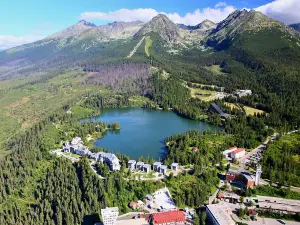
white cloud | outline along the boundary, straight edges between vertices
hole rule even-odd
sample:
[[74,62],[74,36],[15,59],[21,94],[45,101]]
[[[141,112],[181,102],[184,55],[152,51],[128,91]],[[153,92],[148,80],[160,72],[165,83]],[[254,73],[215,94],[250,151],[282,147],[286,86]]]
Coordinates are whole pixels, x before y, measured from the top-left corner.
[[134,10],[126,9],[120,9],[116,11],[106,13],[104,12],[84,12],[80,15],[80,19],[89,20],[95,20],[116,21],[122,21],[127,22],[139,20],[144,22],[148,21],[159,13],[155,10],[150,8],[140,8],[138,9],[132,9]]
[[227,6],[227,3],[225,2],[218,2],[215,6],[215,8],[223,7]]
[[167,15],[173,22],[178,23],[182,23],[188,25],[194,25],[198,24],[204,20],[207,19],[211,20],[215,22],[219,22],[227,17],[231,13],[235,10],[234,6],[227,5],[226,2],[218,2],[216,6],[212,8],[196,9],[194,12],[181,16],[177,13],[172,13],[158,12],[154,9],[149,8],[129,9],[122,9],[106,13],[107,12],[84,12],[80,15],[80,19],[91,20],[117,21],[124,21],[126,22],[138,20],[145,22],[147,22],[155,16],[160,13]]
[[287,24],[298,23],[300,23],[300,1],[298,0],[276,0],[274,1],[269,3],[265,5],[263,5],[255,9],[256,10],[260,11],[266,15],[274,19],[278,20]]
[[22,36],[18,37],[10,35],[0,35],[0,50],[4,50],[7,49],[24,44],[33,42],[39,40],[43,38],[43,36],[33,36],[35,35],[29,36]]

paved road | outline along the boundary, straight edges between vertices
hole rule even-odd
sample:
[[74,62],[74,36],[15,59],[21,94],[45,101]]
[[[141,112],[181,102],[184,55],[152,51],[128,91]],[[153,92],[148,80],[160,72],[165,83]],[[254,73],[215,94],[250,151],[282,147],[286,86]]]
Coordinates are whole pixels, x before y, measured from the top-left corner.
[[[275,219],[267,218],[258,218],[258,220],[256,221],[242,221],[250,225],[281,225],[283,224],[279,222]],[[283,220],[287,225],[300,225],[300,223],[298,222],[289,221]]]
[[216,199],[217,195],[220,190],[220,188],[224,185],[224,181],[220,180],[219,184],[217,189],[213,195],[209,197],[209,204],[213,204],[211,203]]

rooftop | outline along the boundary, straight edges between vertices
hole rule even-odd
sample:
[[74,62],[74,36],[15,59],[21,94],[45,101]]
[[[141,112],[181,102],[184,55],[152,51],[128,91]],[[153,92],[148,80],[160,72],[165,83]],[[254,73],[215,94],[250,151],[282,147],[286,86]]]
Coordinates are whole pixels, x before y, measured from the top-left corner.
[[235,223],[232,219],[230,215],[231,215],[231,210],[227,205],[223,204],[211,204],[213,205],[208,205],[206,206],[207,208],[213,216],[218,223],[224,225],[234,225]]
[[231,153],[235,154],[245,151],[245,149],[241,148],[239,148]]
[[175,222],[179,222],[186,221],[186,219],[184,213],[184,212],[177,210],[173,211],[157,213],[153,213],[152,215],[154,224],[161,224]]
[[213,104],[212,102],[211,107],[213,107],[216,112],[222,117],[227,117],[230,115],[228,114],[223,112],[223,111],[219,106],[214,103]]
[[169,168],[165,165],[161,165],[161,169],[166,169]]
[[159,162],[154,162],[154,164],[152,165],[159,166],[163,163]]
[[118,207],[106,207],[105,209],[101,209],[101,213],[118,212],[118,210],[119,212]]
[[144,162],[139,161],[138,163],[137,161],[137,165],[144,165]]
[[247,180],[248,181],[255,181],[255,178],[249,174],[242,173],[243,175]]
[[143,167],[146,168],[151,168],[151,165],[149,164],[144,164]]
[[171,166],[179,166],[179,163],[172,163]]
[[137,162],[134,160],[130,160],[127,162],[133,164]]
[[101,152],[100,155],[105,158],[106,158],[110,161],[114,161],[115,160],[119,161],[119,160],[116,156],[116,155],[111,153],[107,153]]

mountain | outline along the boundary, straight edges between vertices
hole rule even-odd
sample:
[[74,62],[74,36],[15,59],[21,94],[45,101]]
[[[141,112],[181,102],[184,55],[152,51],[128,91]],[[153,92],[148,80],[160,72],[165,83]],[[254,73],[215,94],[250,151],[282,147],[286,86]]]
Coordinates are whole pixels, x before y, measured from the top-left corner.
[[259,12],[253,10],[249,11],[245,10],[239,11],[237,10],[228,16],[225,20],[221,21],[208,37],[207,41],[208,45],[214,46],[219,44],[223,42],[228,42],[234,39],[236,36],[244,34],[253,34],[261,32],[269,32],[267,33],[278,32],[274,37],[281,37],[278,35],[288,35],[294,38],[299,38],[299,35],[294,30],[280,22],[272,19]]
[[204,31],[209,30],[216,28],[217,24],[209,20],[205,20],[200,23],[201,24],[196,25],[196,26],[194,30],[206,30]]
[[140,38],[140,37],[152,34],[156,34],[164,41],[169,44],[177,44],[181,42],[182,41],[182,37],[180,35],[180,28],[174,23],[166,16],[162,14],[159,14],[150,21],[143,26],[134,36],[136,38]]
[[198,24],[194,26],[187,25],[181,24],[177,24],[180,29],[193,31],[194,30],[208,30],[212,29],[216,27],[216,23],[215,23],[211,21],[206,19],[207,20],[205,20]]
[[109,37],[112,38],[127,38],[131,37],[136,33],[137,33],[140,28],[144,25],[144,23],[140,21],[135,21],[131,22],[116,22],[110,23],[106,25],[98,26],[100,27],[96,28],[100,30]]
[[46,39],[59,38],[70,36],[75,36],[83,32],[84,30],[89,29],[96,27],[96,25],[92,23],[90,23],[84,20],[81,20],[76,24],[69,27],[51,35],[46,38]]
[[293,24],[289,25],[289,26],[299,32],[300,32],[300,23],[296,24]]
[[[59,65],[64,68],[77,62],[100,59],[110,61],[125,58],[135,49],[137,55],[145,57],[145,50],[144,46],[146,42],[140,42],[143,37],[149,36],[148,43],[151,49],[151,56],[155,56],[160,63],[173,65],[174,69],[172,54],[178,55],[184,64],[196,55],[205,55],[206,59],[212,57],[214,53],[222,50],[225,53],[231,55],[243,52],[260,56],[250,59],[256,61],[263,57],[263,60],[259,64],[263,65],[267,62],[275,62],[273,52],[282,53],[284,49],[291,49],[291,52],[297,51],[300,46],[299,33],[293,29],[277,21],[271,19],[259,12],[243,10],[233,12],[224,20],[217,24],[209,20],[205,20],[195,26],[176,25],[166,16],[161,13],[148,22],[144,23],[139,21],[129,22],[115,22],[104,25],[98,26],[83,20],[44,39],[36,42],[20,46],[4,51],[0,53],[0,74],[2,63],[5,72],[2,71],[2,77],[10,77],[17,74],[20,76],[31,73],[31,70],[42,69],[54,69]],[[204,59],[193,59],[197,68],[197,60],[202,60]],[[284,57],[290,59],[293,57]],[[282,56],[276,58],[281,59]],[[149,54],[149,48],[147,54]]]

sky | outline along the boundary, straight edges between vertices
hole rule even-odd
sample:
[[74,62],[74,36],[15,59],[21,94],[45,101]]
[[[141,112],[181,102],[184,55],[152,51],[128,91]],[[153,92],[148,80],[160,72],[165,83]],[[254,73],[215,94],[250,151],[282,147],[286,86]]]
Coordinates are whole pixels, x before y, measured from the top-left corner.
[[278,20],[287,24],[300,23],[300,0],[229,0],[225,1],[219,0],[151,0],[149,1],[135,0],[37,0],[1,0],[0,15],[0,50],[7,49],[19,45],[32,42],[38,40],[78,22],[79,20],[83,19],[99,25],[114,21],[128,21],[139,20],[146,22],[159,13],[165,13],[174,23],[182,23],[188,25],[197,25],[205,19],[209,19],[215,22],[219,22],[224,19],[235,10],[248,9],[254,9],[260,11],[270,17]]

